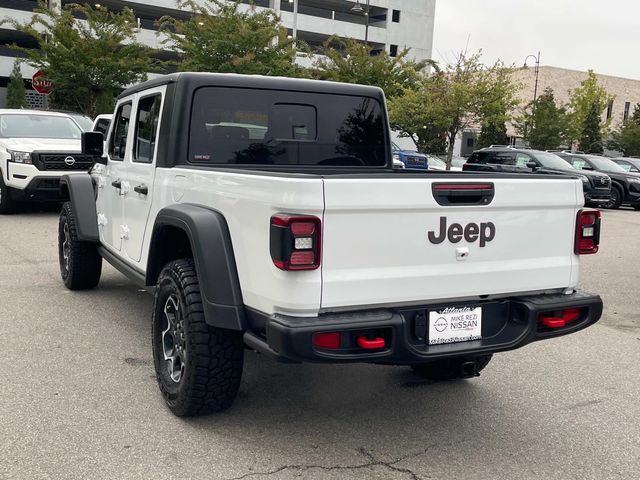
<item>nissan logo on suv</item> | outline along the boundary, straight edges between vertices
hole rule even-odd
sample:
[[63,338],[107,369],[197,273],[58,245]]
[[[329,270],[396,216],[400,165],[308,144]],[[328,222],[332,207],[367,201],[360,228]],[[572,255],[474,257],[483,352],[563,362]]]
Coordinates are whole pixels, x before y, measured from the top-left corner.
[[65,157],[64,162],[67,166],[72,166],[74,165],[76,161],[74,157],[70,156],[66,156],[68,157]]

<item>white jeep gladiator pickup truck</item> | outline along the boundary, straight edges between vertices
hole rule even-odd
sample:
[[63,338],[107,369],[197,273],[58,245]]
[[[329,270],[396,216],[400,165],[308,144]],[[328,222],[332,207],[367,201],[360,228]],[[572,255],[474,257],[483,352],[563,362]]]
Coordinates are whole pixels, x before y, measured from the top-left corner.
[[[65,175],[62,187],[71,199],[62,209],[59,226],[59,256],[62,279],[69,289],[89,289],[98,285],[103,258],[141,286],[153,291],[152,346],[158,384],[168,406],[177,416],[206,414],[232,405],[242,374],[245,347],[283,361],[340,363],[362,362],[411,366],[418,375],[441,380],[477,376],[495,353],[518,348],[532,342],[575,332],[597,322],[603,309],[600,297],[577,290],[580,256],[598,251],[600,224],[599,211],[585,210],[581,179],[548,175],[462,172],[442,173],[394,169],[383,92],[378,88],[317,81],[222,74],[182,73],[160,77],[130,88],[120,95],[106,141],[107,153],[89,174]],[[99,132],[83,133],[83,153],[102,158],[103,138]]]
[[4,109],[0,111],[0,214],[14,213],[16,202],[29,201],[43,202],[62,200],[59,182],[62,175],[71,171],[87,172],[94,162],[95,158],[79,154],[81,146],[80,141],[82,130],[74,120],[67,114],[46,111]]

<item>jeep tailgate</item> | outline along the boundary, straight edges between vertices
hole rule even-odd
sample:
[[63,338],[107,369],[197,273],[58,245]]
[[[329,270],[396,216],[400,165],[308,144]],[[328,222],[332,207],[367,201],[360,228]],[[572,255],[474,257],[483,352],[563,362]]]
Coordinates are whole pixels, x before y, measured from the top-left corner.
[[[354,307],[408,304],[436,300],[541,291],[571,287],[577,283],[577,258],[574,253],[576,214],[584,202],[580,180],[544,176],[511,176],[396,175],[381,177],[324,177],[325,209],[323,224],[322,294],[321,307],[324,311]],[[457,184],[491,185],[493,197],[472,205],[456,196],[449,205],[446,198],[436,201],[433,184],[441,185],[444,195],[449,187],[455,194]],[[442,239],[442,226],[446,224],[446,234]]]

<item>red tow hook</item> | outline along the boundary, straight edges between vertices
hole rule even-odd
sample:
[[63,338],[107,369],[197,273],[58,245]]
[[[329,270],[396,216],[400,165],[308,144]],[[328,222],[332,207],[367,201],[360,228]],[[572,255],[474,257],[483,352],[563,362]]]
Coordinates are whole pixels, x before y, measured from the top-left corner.
[[380,349],[385,347],[385,338],[377,338],[373,340],[369,340],[364,336],[358,336],[357,339],[357,343],[360,348],[368,350]]

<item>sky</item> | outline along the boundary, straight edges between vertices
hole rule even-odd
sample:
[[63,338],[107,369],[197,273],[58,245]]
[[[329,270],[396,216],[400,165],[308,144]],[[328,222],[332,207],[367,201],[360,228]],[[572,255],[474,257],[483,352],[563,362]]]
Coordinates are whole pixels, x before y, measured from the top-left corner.
[[[466,49],[471,52],[483,49],[483,63],[490,64],[499,58],[508,64],[523,65],[526,56],[541,51],[541,64],[583,71],[593,69],[598,73],[640,80],[640,0],[436,0],[436,11],[433,59],[442,63],[453,60],[456,53]],[[529,59],[528,63],[531,67],[535,60]]]

